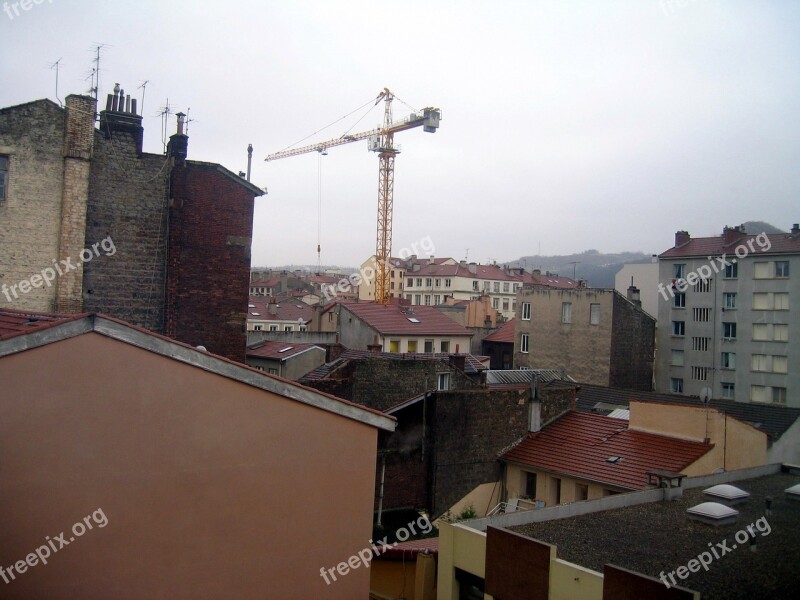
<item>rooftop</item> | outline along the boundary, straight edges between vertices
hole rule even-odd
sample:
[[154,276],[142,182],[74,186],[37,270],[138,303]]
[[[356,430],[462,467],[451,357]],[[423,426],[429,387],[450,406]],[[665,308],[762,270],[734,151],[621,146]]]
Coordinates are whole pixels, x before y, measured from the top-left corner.
[[[700,592],[703,600],[795,599],[800,579],[800,547],[796,540],[800,525],[800,504],[786,498],[783,490],[799,482],[800,476],[779,473],[755,478],[737,481],[735,485],[752,494],[747,502],[735,505],[740,515],[734,524],[715,527],[687,519],[686,509],[708,500],[703,494],[704,486],[686,490],[680,498],[511,527],[513,531],[557,546],[558,558],[601,572],[604,564],[609,563],[657,578],[663,573],[669,573],[713,547],[721,554],[709,567],[690,574],[685,581],[674,576],[680,585]],[[735,533],[760,520],[761,529],[754,525],[758,551],[752,552],[735,541]],[[765,516],[765,500],[772,498],[772,515]],[[718,545],[726,541],[730,552],[726,553]]]
[[483,341],[509,343],[513,344],[515,340],[516,324],[515,319],[511,319],[504,324],[493,333],[485,337]]
[[355,303],[342,305],[341,318],[347,310],[363,321],[382,335],[420,335],[443,336],[470,336],[474,334],[433,306],[407,306],[395,304]]
[[316,345],[305,343],[296,343],[277,341],[263,341],[248,347],[246,355],[249,357],[253,357],[280,360],[284,360],[291,357],[296,356],[310,349],[315,348],[323,349]]
[[[788,233],[776,233],[764,234],[769,243],[765,242],[763,236],[759,233],[755,234],[743,233],[738,236],[732,241],[726,244],[722,236],[691,238],[684,244],[669,249],[659,255],[659,259],[687,257],[705,257],[726,254],[733,254],[737,247],[744,245],[751,258],[763,254],[800,254],[800,235]],[[747,244],[752,244],[753,252]]]
[[45,313],[7,309],[0,309],[0,339],[4,339],[13,336],[47,328],[56,324],[72,320],[77,320],[86,316],[86,314],[69,314]]
[[502,456],[501,460],[627,489],[644,489],[648,487],[647,472],[657,470],[680,472],[712,449],[712,445],[637,431],[629,430],[627,422],[615,418],[575,411],[570,411],[538,432],[530,434]]
[[[247,321],[287,321],[308,323],[312,319],[313,313],[313,308],[298,298],[292,298],[288,297],[280,299],[261,296],[249,296]],[[276,314],[270,314],[270,303],[274,308]]]

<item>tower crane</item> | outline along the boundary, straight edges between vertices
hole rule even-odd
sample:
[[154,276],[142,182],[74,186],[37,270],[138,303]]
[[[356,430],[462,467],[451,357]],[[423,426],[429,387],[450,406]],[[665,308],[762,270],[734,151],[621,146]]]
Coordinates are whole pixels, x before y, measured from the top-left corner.
[[387,87],[376,96],[375,105],[384,100],[384,118],[382,127],[354,134],[346,134],[334,139],[270,154],[264,161],[270,161],[312,152],[326,153],[328,148],[366,139],[368,140],[368,150],[377,153],[379,158],[379,178],[377,224],[375,283],[376,287],[375,301],[379,303],[387,303],[389,299],[389,275],[391,264],[394,169],[395,158],[400,151],[399,146],[394,146],[394,133],[422,126],[425,132],[435,133],[441,119],[441,112],[438,108],[427,107],[398,121],[392,121],[392,102],[395,96]]

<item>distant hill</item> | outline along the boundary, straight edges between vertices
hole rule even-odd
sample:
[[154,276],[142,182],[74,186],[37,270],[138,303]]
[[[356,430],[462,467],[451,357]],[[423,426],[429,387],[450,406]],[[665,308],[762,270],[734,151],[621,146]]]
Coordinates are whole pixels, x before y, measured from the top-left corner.
[[615,276],[625,263],[636,263],[647,262],[651,261],[651,256],[641,252],[626,252],[614,254],[604,254],[595,249],[591,249],[578,254],[551,256],[524,256],[517,260],[505,263],[513,267],[522,267],[529,271],[539,268],[542,272],[549,271],[564,276],[587,280],[589,286],[599,288],[614,288]]

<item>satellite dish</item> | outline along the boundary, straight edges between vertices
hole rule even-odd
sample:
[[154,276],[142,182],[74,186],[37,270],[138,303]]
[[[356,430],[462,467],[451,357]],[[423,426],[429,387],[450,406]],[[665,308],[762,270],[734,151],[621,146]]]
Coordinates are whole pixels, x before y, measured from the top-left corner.
[[704,387],[701,391],[700,393],[700,397],[701,401],[705,404],[709,404],[708,403],[711,398],[712,394],[712,390],[708,387]]

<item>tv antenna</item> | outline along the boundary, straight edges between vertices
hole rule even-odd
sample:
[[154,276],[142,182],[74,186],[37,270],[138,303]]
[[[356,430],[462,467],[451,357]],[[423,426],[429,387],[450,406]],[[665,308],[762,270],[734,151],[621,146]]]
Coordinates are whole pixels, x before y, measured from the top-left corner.
[[142,89],[142,94],[141,105],[140,114],[144,115],[144,103],[146,90],[146,86],[149,82],[149,80],[145,80],[137,89]]
[[59,64],[62,59],[61,57],[50,66],[50,70],[55,69],[55,96],[58,101],[60,106],[64,106],[60,99],[58,93],[59,66]]
[[172,112],[168,97],[167,97],[166,103],[160,110],[157,114],[157,116],[160,116],[162,120],[162,144],[166,154],[167,142],[166,144],[168,122],[169,116]]
[[107,46],[107,44],[98,44],[94,46],[95,56],[93,62],[94,66],[90,75],[87,79],[91,79],[91,86],[88,93],[94,97],[96,102],[98,98],[99,83],[100,71],[101,49]]

